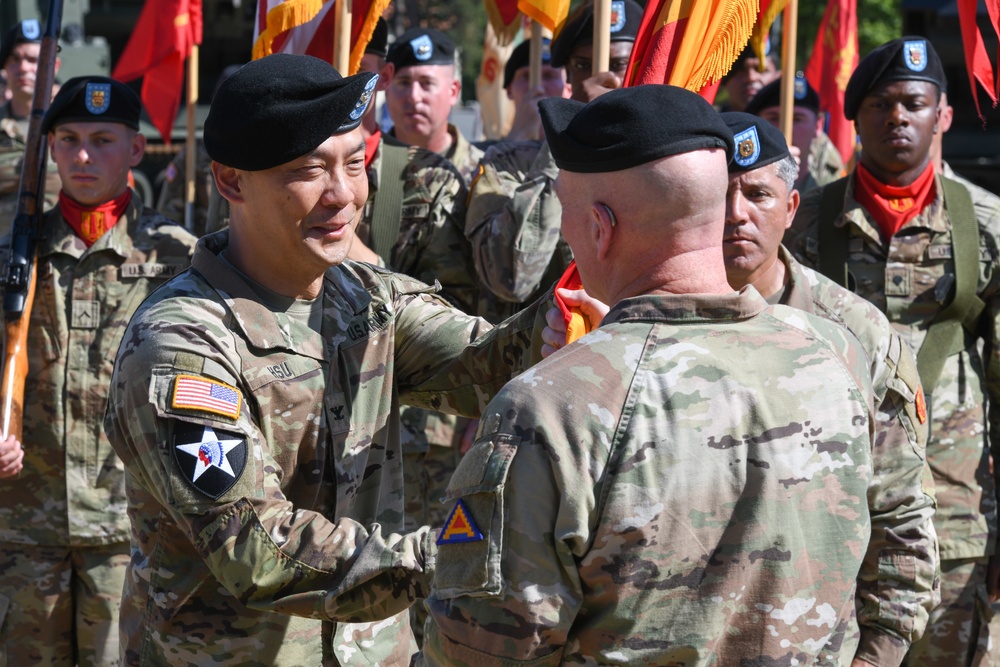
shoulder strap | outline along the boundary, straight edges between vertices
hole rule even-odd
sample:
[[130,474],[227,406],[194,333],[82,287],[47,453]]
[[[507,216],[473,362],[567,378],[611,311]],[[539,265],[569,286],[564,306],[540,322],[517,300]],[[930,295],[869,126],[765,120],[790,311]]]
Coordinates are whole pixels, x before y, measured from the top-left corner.
[[965,186],[942,176],[944,202],[952,224],[952,251],[956,280],[954,298],[932,321],[917,356],[918,371],[926,394],[932,393],[948,357],[965,349],[963,328],[974,333],[985,304],[976,294],[979,270],[979,232],[970,193]]
[[381,147],[381,166],[378,183],[378,189],[374,198],[371,229],[372,250],[389,264],[391,252],[399,237],[401,221],[404,184],[404,172],[409,160],[409,148],[405,146],[383,141]]
[[837,180],[824,187],[821,194],[820,217],[818,233],[819,260],[818,269],[824,275],[846,289],[848,288],[848,248],[849,230],[847,226],[838,227],[834,224],[843,210],[848,181],[846,177]]

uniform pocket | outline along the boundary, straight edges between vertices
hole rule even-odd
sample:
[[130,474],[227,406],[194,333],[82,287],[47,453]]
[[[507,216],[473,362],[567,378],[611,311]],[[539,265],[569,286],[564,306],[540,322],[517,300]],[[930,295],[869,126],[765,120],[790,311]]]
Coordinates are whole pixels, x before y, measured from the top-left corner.
[[509,470],[520,439],[512,435],[493,433],[477,442],[465,456],[453,475],[443,499],[452,509],[438,538],[439,556],[434,576],[434,587],[438,598],[445,599],[461,596],[477,596],[498,595],[502,590],[501,557],[504,546],[504,489]]

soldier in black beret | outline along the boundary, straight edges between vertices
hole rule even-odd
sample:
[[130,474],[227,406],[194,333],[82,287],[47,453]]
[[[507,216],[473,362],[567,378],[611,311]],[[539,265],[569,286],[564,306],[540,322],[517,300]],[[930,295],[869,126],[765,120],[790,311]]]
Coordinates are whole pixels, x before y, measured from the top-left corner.
[[[41,47],[42,26],[36,19],[25,19],[14,25],[7,33],[0,44],[0,67],[3,71],[10,96],[8,100],[0,96],[0,236],[10,229],[16,208],[22,158],[26,145],[29,120]],[[46,207],[54,205],[61,184],[54,166],[50,163],[48,167],[45,202]],[[57,57],[54,70],[58,71],[60,62]]]
[[741,53],[731,67],[729,72],[723,77],[722,86],[728,96],[728,103],[723,110],[730,111],[744,111],[752,98],[766,85],[770,83],[780,76],[781,72],[775,53],[775,48],[769,36],[764,43],[764,60],[763,67],[755,50],[748,45]]
[[[61,187],[51,193],[56,203],[39,220],[35,301],[27,338],[27,385],[23,427],[23,468],[17,478],[0,481],[0,562],[0,596],[9,603],[3,623],[5,659],[15,664],[116,666],[120,664],[119,627],[120,600],[130,553],[123,466],[104,437],[103,416],[111,381],[110,361],[134,309],[167,278],[186,269],[196,239],[177,224],[144,205],[140,196],[129,187],[130,170],[142,161],[146,139],[137,132],[141,106],[137,93],[113,79],[95,76],[70,79],[56,95],[41,123],[48,136],[49,163],[60,173]],[[2,238],[0,248],[8,248],[9,238]]]
[[593,40],[593,3],[587,3],[580,6],[567,20],[559,34],[552,42],[552,57],[551,64],[555,67],[565,67],[572,89],[572,98],[586,103],[610,89],[617,88],[621,86],[643,14],[643,8],[633,0],[612,0],[610,34],[609,71],[594,74],[592,70]]
[[441,31],[429,28],[411,28],[394,42],[387,56],[387,72],[390,76],[386,92],[386,107],[394,125],[389,135],[407,145],[414,145],[441,154],[454,164],[469,185],[484,151],[478,146],[471,143],[449,120],[450,111],[460,101],[461,81],[457,67],[456,48],[451,39]]
[[542,38],[543,45],[541,75],[538,87],[530,89],[530,41],[526,40],[516,47],[505,65],[503,85],[509,98],[514,104],[515,113],[511,128],[504,139],[511,140],[541,140],[543,135],[538,108],[538,101],[547,97],[570,97],[571,88],[566,78],[565,68],[551,66],[550,39]]
[[847,177],[805,195],[785,244],[803,262],[848,285],[884,311],[897,330],[914,345],[922,388],[921,423],[929,428],[926,459],[938,494],[934,523],[940,543],[940,605],[931,611],[924,636],[909,647],[905,665],[995,664],[1000,640],[997,618],[986,599],[998,600],[996,550],[992,535],[997,523],[997,485],[993,458],[1000,449],[1000,437],[993,406],[1000,404],[1000,369],[996,364],[1000,338],[995,323],[1000,317],[1000,305],[995,297],[1000,275],[998,199],[990,206],[974,206],[968,188],[936,172],[931,157],[932,138],[940,129],[940,95],[945,86],[944,70],[932,44],[926,37],[912,35],[889,41],[864,57],[846,85],[845,116],[854,121],[861,144],[860,162]]
[[[803,193],[819,185],[824,185],[843,176],[843,163],[838,151],[824,131],[825,114],[821,113],[819,96],[800,71],[796,76],[793,89],[793,129],[792,140],[795,156],[799,161],[799,174],[794,187]],[[760,90],[746,106],[745,112],[761,117],[779,128],[781,104],[780,96],[781,81],[780,76]]]
[[[136,549],[123,594],[122,653],[133,664],[188,662],[236,667],[251,665],[309,665],[319,661],[409,665],[415,647],[408,621],[408,607],[428,593],[437,550],[435,531],[422,524],[408,532],[400,419],[401,396],[478,416],[481,398],[495,392],[527,359],[535,313],[513,323],[500,337],[487,332],[488,324],[451,306],[425,282],[347,257],[369,193],[361,121],[377,79],[371,72],[343,77],[325,61],[303,55],[273,54],[247,64],[219,88],[204,127],[218,189],[231,203],[231,227],[200,239],[191,268],[156,292],[129,323],[111,384],[106,432],[124,465]],[[167,576],[178,595],[161,596],[158,584],[140,573],[155,559],[158,577]],[[410,245],[437,231],[418,227],[396,217]],[[159,599],[165,613],[143,613]]]

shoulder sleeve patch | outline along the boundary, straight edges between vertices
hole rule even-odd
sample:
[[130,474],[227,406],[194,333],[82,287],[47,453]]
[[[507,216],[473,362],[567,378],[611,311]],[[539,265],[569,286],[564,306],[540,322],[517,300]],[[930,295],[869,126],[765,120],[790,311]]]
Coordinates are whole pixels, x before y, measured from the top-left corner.
[[242,474],[246,466],[248,454],[248,447],[246,437],[240,434],[221,430],[208,426],[178,422],[174,426],[173,441],[174,455],[180,471],[185,480],[198,491],[216,500],[233,487]]
[[915,398],[915,405],[916,413],[919,423],[922,424],[926,423],[927,419],[926,403],[922,387],[918,386]]
[[456,544],[480,541],[485,539],[472,517],[465,503],[460,498],[456,503],[436,541],[438,545]]
[[227,384],[202,377],[181,374],[174,378],[171,402],[171,408],[189,410],[223,416],[235,421],[239,417],[242,404],[242,396],[238,389]]

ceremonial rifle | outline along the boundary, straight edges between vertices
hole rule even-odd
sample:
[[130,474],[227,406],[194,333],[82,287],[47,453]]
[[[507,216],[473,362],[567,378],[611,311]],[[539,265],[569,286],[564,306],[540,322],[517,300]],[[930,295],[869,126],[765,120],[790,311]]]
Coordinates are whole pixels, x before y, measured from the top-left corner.
[[24,390],[27,373],[27,346],[28,330],[35,289],[37,261],[36,247],[40,232],[46,171],[47,141],[41,130],[42,120],[50,102],[56,62],[63,4],[62,0],[50,0],[48,16],[41,44],[25,152],[22,163],[17,204],[7,261],[3,269],[4,301],[4,364],[0,389],[0,426],[3,438],[13,435],[21,441],[23,417]]

